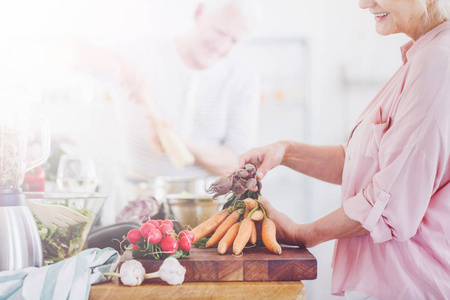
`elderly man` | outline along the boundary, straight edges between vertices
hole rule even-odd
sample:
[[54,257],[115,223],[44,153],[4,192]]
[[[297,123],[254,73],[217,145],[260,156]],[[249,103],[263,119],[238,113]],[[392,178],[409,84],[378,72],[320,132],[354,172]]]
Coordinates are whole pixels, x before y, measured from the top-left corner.
[[[249,32],[258,20],[258,8],[252,0],[210,0],[197,6],[194,17],[194,27],[184,35],[169,41],[152,42],[151,49],[141,48],[146,52],[139,56],[139,66],[128,64],[120,69],[121,84],[129,95],[118,102],[126,134],[128,150],[128,167],[132,174],[141,179],[156,176],[171,176],[190,178],[219,174],[232,170],[236,167],[238,154],[253,146],[256,138],[260,94],[257,74],[251,67],[230,52]],[[144,102],[150,103],[160,118],[180,135],[195,159],[195,164],[181,170],[174,167],[168,157],[161,151],[153,114],[149,115]],[[138,101],[127,101],[131,98]]]

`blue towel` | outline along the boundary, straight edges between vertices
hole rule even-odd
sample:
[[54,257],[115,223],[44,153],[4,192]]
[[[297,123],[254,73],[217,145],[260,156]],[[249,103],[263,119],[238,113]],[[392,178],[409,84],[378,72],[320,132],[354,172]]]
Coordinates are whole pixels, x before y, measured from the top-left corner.
[[0,272],[0,300],[7,299],[13,300],[18,299],[23,299],[32,300],[39,299],[43,300],[84,299],[88,299],[91,285],[108,281],[108,278],[103,275],[103,273],[110,272],[114,272],[119,262],[120,257],[117,251],[111,248],[99,249],[93,248],[86,250],[75,256],[52,265],[39,268],[31,267],[20,270]]

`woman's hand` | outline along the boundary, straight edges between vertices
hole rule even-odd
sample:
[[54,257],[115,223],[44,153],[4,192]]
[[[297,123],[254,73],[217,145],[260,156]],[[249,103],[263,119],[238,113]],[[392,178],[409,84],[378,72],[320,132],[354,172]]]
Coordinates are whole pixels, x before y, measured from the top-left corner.
[[263,206],[266,212],[268,217],[275,223],[276,227],[276,238],[278,242],[282,244],[299,246],[310,247],[317,245],[317,242],[315,242],[311,233],[310,226],[307,224],[297,224],[290,218],[286,214],[282,213],[275,209],[265,197],[261,196],[260,195],[259,200]]
[[303,174],[328,182],[341,185],[343,168],[345,160],[345,153],[342,145],[318,146],[302,143],[290,141],[280,141],[273,144],[258,148],[255,148],[241,155],[239,159],[239,168],[248,163],[254,164],[258,171],[257,179],[261,180],[266,174],[270,170],[279,165],[283,165]]
[[283,160],[286,149],[286,144],[281,141],[258,148],[254,148],[243,154],[239,158],[239,166],[243,166],[248,163],[252,164],[258,169],[257,179],[260,180],[266,175],[268,171],[281,164]]

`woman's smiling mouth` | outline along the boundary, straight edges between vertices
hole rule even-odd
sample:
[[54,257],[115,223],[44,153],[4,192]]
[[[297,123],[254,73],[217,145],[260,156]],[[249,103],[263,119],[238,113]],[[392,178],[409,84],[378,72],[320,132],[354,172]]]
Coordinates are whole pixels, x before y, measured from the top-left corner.
[[382,13],[377,13],[373,15],[375,15],[375,19],[378,21],[387,16],[391,13],[387,12],[384,12]]

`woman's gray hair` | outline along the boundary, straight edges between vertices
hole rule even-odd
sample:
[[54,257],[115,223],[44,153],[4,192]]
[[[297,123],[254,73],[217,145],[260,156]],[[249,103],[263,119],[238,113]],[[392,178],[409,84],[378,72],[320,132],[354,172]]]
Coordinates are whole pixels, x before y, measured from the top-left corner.
[[420,3],[424,8],[426,15],[426,20],[428,20],[430,15],[434,17],[435,16],[439,18],[440,19],[449,20],[450,18],[450,0],[436,0],[432,3],[430,7],[428,9],[427,0],[419,0]]
[[262,17],[262,11],[258,1],[256,0],[203,0],[199,2],[204,3],[205,12],[212,13],[210,12],[215,12],[227,6],[231,6],[236,7],[251,27],[258,25]]
[[447,20],[449,20],[450,18],[450,0],[436,0],[436,8],[440,15]]

